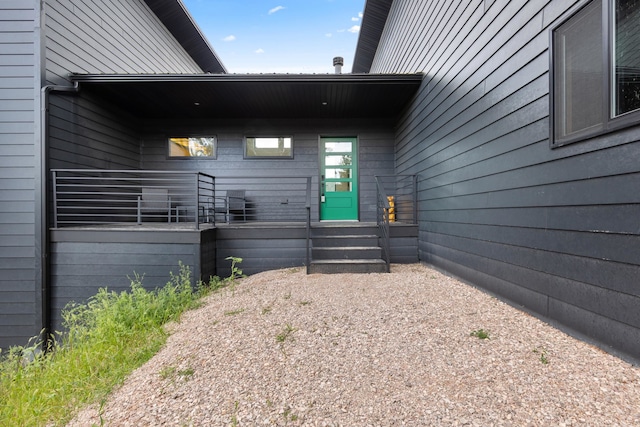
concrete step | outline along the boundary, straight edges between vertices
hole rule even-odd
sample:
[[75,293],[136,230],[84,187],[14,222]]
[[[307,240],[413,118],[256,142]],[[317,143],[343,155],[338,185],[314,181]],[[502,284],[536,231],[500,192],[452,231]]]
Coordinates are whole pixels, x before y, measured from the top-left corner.
[[381,259],[382,255],[382,249],[377,246],[351,246],[347,247],[314,247],[312,250],[312,257],[314,260],[345,259]]
[[386,263],[380,259],[375,260],[367,259],[339,260],[332,259],[334,260],[313,260],[309,267],[309,274],[329,274],[352,273],[386,273],[388,272]]
[[378,246],[378,236],[374,234],[368,234],[366,235],[352,235],[330,236],[317,236],[312,238],[313,247],[355,247],[374,246]]

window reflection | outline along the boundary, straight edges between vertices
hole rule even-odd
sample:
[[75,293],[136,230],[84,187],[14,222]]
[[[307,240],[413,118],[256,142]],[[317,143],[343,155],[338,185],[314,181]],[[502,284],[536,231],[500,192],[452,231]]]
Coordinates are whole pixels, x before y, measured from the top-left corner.
[[169,156],[174,157],[215,157],[215,149],[216,141],[215,137],[173,137],[169,139]]

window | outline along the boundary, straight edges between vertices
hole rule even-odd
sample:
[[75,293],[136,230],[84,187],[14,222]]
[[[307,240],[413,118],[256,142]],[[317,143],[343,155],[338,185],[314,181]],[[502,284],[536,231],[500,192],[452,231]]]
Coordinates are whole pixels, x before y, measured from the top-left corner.
[[168,141],[169,156],[179,158],[200,157],[215,158],[216,154],[216,137],[170,137]]
[[292,137],[247,137],[245,140],[245,158],[278,158],[282,157],[289,158],[293,158],[292,143]]
[[552,146],[559,146],[624,127],[640,121],[640,24],[640,0],[592,0],[552,31],[552,62],[553,66],[552,103]]

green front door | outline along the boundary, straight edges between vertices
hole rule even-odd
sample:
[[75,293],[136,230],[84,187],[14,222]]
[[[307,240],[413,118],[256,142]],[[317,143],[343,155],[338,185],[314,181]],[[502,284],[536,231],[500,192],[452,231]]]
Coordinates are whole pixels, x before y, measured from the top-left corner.
[[345,137],[322,137],[320,141],[321,183],[320,220],[358,220],[358,187],[357,138]]

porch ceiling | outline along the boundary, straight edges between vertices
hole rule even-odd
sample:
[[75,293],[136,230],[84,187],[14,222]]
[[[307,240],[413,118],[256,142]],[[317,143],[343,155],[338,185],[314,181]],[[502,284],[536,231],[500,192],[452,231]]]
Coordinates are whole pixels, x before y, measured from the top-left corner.
[[423,74],[389,75],[357,74],[265,75],[206,74],[196,75],[100,75],[72,74],[71,80],[80,84],[81,92],[92,93],[141,118],[369,118],[395,118],[413,97],[422,82]]

